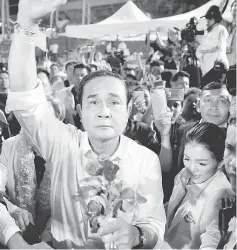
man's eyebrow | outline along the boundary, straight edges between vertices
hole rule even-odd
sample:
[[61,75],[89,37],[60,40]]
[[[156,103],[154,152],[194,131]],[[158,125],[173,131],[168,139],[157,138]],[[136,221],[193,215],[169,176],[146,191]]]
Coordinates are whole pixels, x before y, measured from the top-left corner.
[[92,94],[94,95],[90,94],[87,98],[87,99],[91,98],[95,98],[98,94]]
[[109,93],[110,96],[120,98],[120,96],[118,94],[114,93]]

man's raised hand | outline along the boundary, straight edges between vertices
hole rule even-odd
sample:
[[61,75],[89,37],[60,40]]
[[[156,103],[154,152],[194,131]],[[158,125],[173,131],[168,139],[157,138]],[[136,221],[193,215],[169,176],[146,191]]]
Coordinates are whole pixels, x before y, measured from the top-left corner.
[[32,27],[33,26],[39,22],[42,18],[53,12],[60,6],[66,3],[68,1],[66,0],[20,0],[18,8],[19,8],[18,15],[18,20],[17,20],[20,24],[30,26],[25,28],[30,28],[31,25]]

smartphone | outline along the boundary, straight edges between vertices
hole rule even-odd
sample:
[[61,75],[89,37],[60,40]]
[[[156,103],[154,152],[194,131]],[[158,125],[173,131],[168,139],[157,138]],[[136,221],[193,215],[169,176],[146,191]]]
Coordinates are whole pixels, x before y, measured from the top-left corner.
[[134,91],[132,95],[133,97],[134,102],[138,102],[136,103],[143,102],[145,99],[144,92],[142,91]]
[[161,115],[167,112],[167,103],[165,89],[163,88],[159,89],[155,89],[151,91],[151,97],[153,113],[155,120],[159,120]]
[[168,88],[165,89],[168,90],[170,92],[170,96],[166,98],[168,99],[166,100],[179,101],[183,101],[184,99],[184,89]]

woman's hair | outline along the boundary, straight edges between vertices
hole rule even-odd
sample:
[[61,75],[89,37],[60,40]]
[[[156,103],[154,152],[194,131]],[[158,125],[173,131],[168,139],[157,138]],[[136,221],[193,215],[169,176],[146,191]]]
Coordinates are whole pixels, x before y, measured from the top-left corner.
[[201,123],[196,125],[190,130],[188,132],[186,135],[185,145],[189,143],[196,143],[201,144],[207,148],[212,154],[215,159],[219,162],[223,160],[225,145],[225,139],[226,137],[224,131],[216,125],[211,123]]

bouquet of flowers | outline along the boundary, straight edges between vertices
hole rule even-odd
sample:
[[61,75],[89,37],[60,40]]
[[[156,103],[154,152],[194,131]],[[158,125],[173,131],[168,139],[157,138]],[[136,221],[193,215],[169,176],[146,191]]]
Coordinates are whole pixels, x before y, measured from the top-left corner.
[[[86,223],[90,225],[91,233],[96,233],[100,227],[101,222],[109,218],[114,218],[118,217],[118,212],[132,212],[136,207],[138,203],[145,203],[148,201],[131,188],[127,186],[124,182],[117,177],[117,174],[119,170],[119,165],[114,163],[110,161],[108,157],[104,156],[94,157],[90,151],[86,156],[89,161],[85,168],[86,171],[90,176],[80,181],[80,189],[73,197],[76,202],[80,202],[81,207],[83,211],[84,217],[82,223]],[[114,161],[117,162],[116,158]]]

